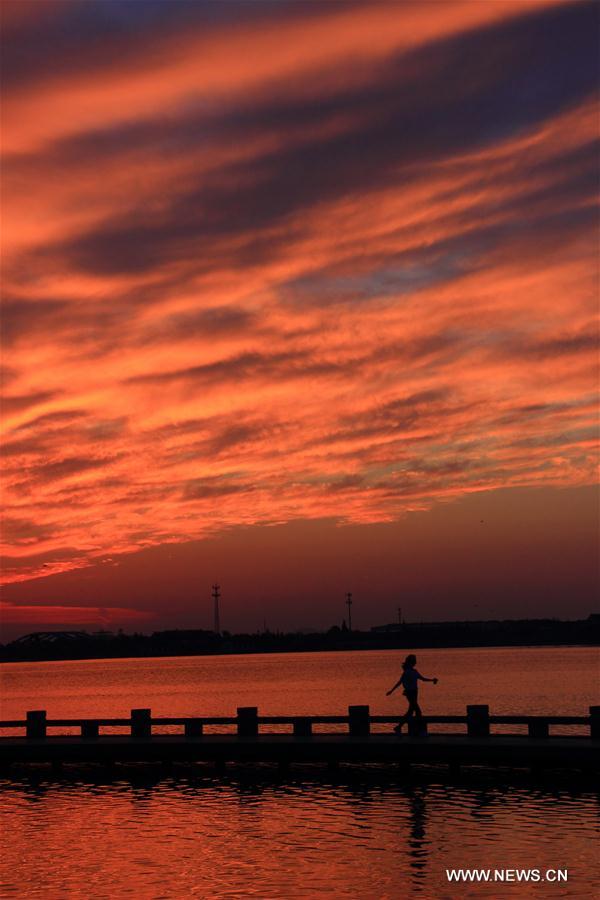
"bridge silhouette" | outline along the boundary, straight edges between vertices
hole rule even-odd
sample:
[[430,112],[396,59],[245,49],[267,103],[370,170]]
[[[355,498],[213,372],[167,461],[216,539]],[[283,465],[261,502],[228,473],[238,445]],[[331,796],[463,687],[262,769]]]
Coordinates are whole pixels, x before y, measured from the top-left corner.
[[[270,762],[285,767],[292,763],[322,763],[327,765],[377,763],[410,766],[416,764],[448,765],[452,770],[474,766],[522,768],[573,768],[588,772],[598,770],[600,757],[600,706],[590,707],[588,716],[490,715],[488,705],[469,705],[465,715],[435,715],[409,721],[407,736],[398,736],[386,727],[397,723],[399,717],[372,715],[368,706],[350,706],[346,715],[280,716],[259,716],[257,707],[238,707],[236,716],[180,717],[153,717],[150,708],[131,709],[130,718],[97,718],[49,719],[44,710],[29,711],[24,719],[0,721],[0,766],[10,772],[11,766],[32,763],[50,763],[57,769],[64,763],[98,763],[111,765],[118,762],[210,762],[221,768],[227,763]],[[497,731],[514,725],[521,730],[518,734]],[[431,730],[441,725],[446,731]]]

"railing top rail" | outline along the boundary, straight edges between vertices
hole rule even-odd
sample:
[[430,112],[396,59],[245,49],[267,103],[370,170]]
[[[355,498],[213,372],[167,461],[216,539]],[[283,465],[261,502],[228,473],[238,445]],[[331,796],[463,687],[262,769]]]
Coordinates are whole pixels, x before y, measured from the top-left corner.
[[[550,725],[589,725],[591,716],[531,715],[489,715],[489,724],[515,724],[546,723]],[[257,716],[257,723],[265,725],[284,724],[292,725],[299,719],[307,720],[314,724],[347,724],[350,719],[349,715],[298,715],[281,716]],[[102,727],[130,727],[132,718],[77,717],[79,718],[48,718],[45,723],[47,727],[79,727],[84,723],[92,723]],[[205,725],[237,725],[238,716],[197,716],[159,717],[151,716],[150,723],[154,726],[184,725],[191,721],[198,721]],[[422,720],[430,724],[467,724],[469,718],[465,715],[425,715]],[[397,722],[399,714],[393,715],[369,715],[370,722],[384,724]],[[0,728],[25,728],[27,724],[26,719],[0,720]]]
[[490,715],[489,720],[491,724],[520,724],[539,723],[573,725],[588,725],[590,721],[590,716],[571,716],[549,715],[537,715],[533,716],[521,715]]
[[199,716],[177,717],[156,717],[152,716],[150,721],[152,725],[184,725],[191,721],[198,721],[205,725],[236,725],[238,721],[237,716],[216,717],[218,716]]
[[[464,715],[443,715],[433,716],[423,715],[422,720],[428,723],[445,724],[467,724],[467,717]],[[371,723],[397,723],[400,716],[399,712],[395,715],[371,715],[370,718]]]
[[[258,716],[257,720],[259,724],[293,724],[299,719],[303,719],[308,720],[314,724],[347,724],[349,721],[349,715],[303,715],[302,714],[289,716]],[[397,715],[393,721],[397,721]]]
[[85,723],[93,723],[102,726],[116,726],[129,727],[131,724],[131,718],[91,718],[83,717],[76,719],[47,719],[45,724],[49,727],[78,727]]

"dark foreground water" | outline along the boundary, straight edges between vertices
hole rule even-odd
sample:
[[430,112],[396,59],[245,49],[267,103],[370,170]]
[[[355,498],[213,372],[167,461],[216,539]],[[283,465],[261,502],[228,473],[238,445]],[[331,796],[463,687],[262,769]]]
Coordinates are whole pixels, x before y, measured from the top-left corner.
[[[234,780],[199,777],[130,778],[102,784],[85,780],[8,783],[2,801],[6,824],[2,853],[2,896],[83,897],[317,898],[322,896],[356,898],[507,896],[593,897],[598,882],[597,833],[598,802],[592,793],[504,786],[427,783],[401,784],[361,775],[355,783],[333,783],[305,776],[299,781],[271,783],[252,778]],[[469,868],[568,869],[567,883],[460,885],[448,883],[446,868]]]
[[[535,784],[521,778],[504,784],[483,775],[448,784],[441,773],[416,774],[406,783],[399,773],[379,770],[341,771],[338,779],[306,769],[281,780],[269,769],[238,769],[219,779],[209,768],[198,766],[162,774],[132,767],[117,769],[111,778],[92,771],[68,772],[61,779],[44,770],[1,784],[0,897],[172,898],[294,898],[511,897],[593,897],[598,895],[598,799],[590,786],[569,778]],[[387,652],[13,664],[2,667],[2,718],[21,717],[26,709],[47,708],[49,716],[122,716],[135,706],[151,706],[155,715],[231,714],[238,705],[258,705],[263,713],[338,713],[350,703],[370,703],[373,712],[386,713],[402,708],[402,698],[384,696],[398,675],[399,653]],[[467,702],[488,702],[493,712],[548,712],[584,714],[597,695],[598,653],[587,648],[420,651],[419,668],[441,679],[437,688],[426,684],[422,699],[427,712],[461,712]],[[537,870],[542,879],[548,870],[568,870],[567,882],[450,884],[446,869]]]

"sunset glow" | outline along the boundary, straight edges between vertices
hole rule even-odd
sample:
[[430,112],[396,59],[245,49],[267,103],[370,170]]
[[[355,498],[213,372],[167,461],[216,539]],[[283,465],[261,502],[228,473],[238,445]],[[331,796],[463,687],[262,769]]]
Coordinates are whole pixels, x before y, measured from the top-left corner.
[[[595,537],[590,488],[596,483],[598,355],[596,5],[588,2],[408,2],[332,3],[38,2],[3,0],[3,339],[4,576],[7,621],[33,631],[34,624],[165,625],[171,609],[185,611],[186,585],[210,584],[217,567],[206,550],[184,556],[190,542],[233,540],[247,572],[255,534],[266,526],[291,555],[327,521],[340,537],[360,527],[362,546],[385,544],[380,529],[418,527],[423,562],[429,537],[437,549],[448,545],[457,526],[450,512],[484,494],[496,511],[506,491],[540,514],[522,535],[495,523],[488,565],[505,568],[510,540],[537,541],[534,560],[517,562],[533,596],[554,580],[552,562],[545,562],[545,499],[554,510],[563,495],[579,498],[564,516],[563,550],[581,545],[571,525],[584,515]],[[179,564],[179,594],[166,600],[136,585],[154,551],[166,559],[172,545]],[[319,570],[328,592],[349,590],[340,547]],[[248,596],[264,593],[268,614],[287,599],[258,587],[279,564],[264,552]],[[397,557],[392,543],[382,552],[380,597],[390,588]],[[438,551],[446,585],[462,570],[456,555]],[[587,609],[597,575],[589,575],[577,600]]]

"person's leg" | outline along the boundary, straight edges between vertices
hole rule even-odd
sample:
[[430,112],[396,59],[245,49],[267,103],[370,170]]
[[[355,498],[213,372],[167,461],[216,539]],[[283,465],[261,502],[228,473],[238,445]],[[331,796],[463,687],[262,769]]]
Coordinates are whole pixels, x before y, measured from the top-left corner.
[[411,698],[410,707],[411,711],[414,715],[414,724],[413,728],[409,728],[409,733],[411,729],[413,734],[422,734],[423,730],[420,721],[423,717],[417,698],[417,693]]
[[409,703],[409,707],[407,711],[407,719],[414,715],[420,715],[420,709],[418,705],[417,698],[417,693],[411,691],[407,696]]
[[394,727],[394,731],[397,733],[401,733],[403,724],[407,721],[408,713],[408,708],[407,710],[403,716],[399,719],[398,724]]
[[399,723],[400,727],[401,726],[406,722],[407,722],[411,715],[411,705],[409,700],[409,705],[404,715],[400,718]]
[[412,717],[415,713],[415,708],[418,708],[417,703],[417,698],[416,693],[411,691],[406,694],[409,705],[405,716],[406,720]]
[[409,704],[405,714],[400,720],[398,724],[394,730],[397,732],[401,732],[403,724],[405,724],[411,718],[415,711],[415,704],[418,707],[416,703],[416,696],[412,692],[410,693],[407,692],[405,695]]

